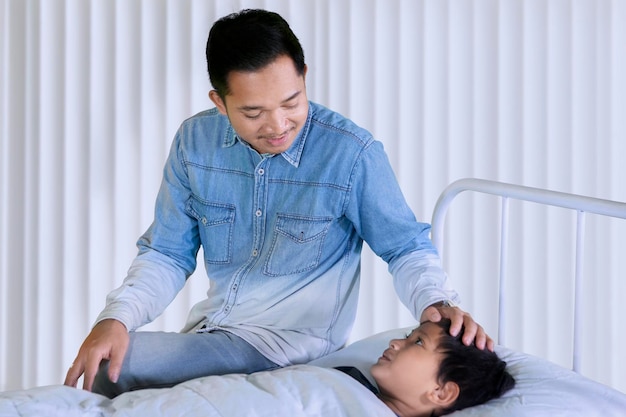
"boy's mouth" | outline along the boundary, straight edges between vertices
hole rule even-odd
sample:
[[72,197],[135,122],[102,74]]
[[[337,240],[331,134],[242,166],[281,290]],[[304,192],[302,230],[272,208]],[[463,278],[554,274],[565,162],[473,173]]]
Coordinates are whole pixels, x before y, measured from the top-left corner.
[[380,355],[379,361],[391,361],[391,359],[388,354],[386,349],[381,356]]

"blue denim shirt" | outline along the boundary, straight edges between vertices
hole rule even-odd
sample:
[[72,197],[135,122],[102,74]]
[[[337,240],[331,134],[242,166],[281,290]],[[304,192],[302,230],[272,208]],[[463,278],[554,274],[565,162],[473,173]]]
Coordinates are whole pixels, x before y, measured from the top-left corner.
[[282,366],[306,362],[336,350],[346,343],[355,317],[359,289],[360,257],[363,240],[388,264],[398,296],[417,318],[428,305],[443,299],[457,300],[457,294],[446,286],[446,278],[429,237],[430,226],[416,221],[402,194],[382,145],[367,132],[339,114],[309,102],[309,113],[305,124],[290,148],[279,155],[261,155],[237,137],[227,118],[214,109],[197,114],[184,122],[177,133],[165,166],[163,181],[157,198],[154,222],[138,242],[139,251],[122,286],[109,294],[106,307],[97,320],[114,317],[132,330],[155,319],[176,296],[196,267],[197,253],[202,245],[206,271],[210,281],[207,298],[192,308],[184,332],[224,329],[245,339],[271,360]]

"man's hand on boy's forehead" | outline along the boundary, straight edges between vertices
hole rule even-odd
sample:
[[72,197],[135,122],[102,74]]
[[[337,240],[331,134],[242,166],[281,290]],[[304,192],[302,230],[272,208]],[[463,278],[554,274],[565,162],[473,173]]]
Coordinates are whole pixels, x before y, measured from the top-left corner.
[[465,328],[462,340],[465,345],[470,345],[474,343],[476,347],[482,350],[486,348],[492,352],[494,349],[494,342],[486,333],[482,327],[474,321],[470,314],[455,306],[440,302],[427,307],[423,312],[420,318],[420,322],[429,321],[436,322],[440,321],[442,317],[451,319],[450,334],[456,337],[464,326]]

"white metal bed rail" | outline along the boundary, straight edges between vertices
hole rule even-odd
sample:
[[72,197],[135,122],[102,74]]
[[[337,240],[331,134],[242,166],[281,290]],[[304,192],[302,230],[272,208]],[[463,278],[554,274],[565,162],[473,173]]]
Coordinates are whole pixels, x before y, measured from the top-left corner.
[[582,278],[584,245],[585,213],[591,213],[611,217],[626,219],[626,203],[567,193],[488,180],[471,178],[457,180],[450,184],[441,194],[435,206],[431,223],[432,229],[431,234],[433,242],[443,258],[444,225],[446,214],[451,203],[458,194],[464,191],[472,191],[501,197],[500,248],[499,283],[498,324],[498,344],[506,345],[505,325],[506,284],[505,273],[507,266],[507,249],[509,220],[509,199],[514,199],[570,209],[577,211],[574,292],[574,329],[573,352],[573,370],[578,372],[580,368],[581,325],[582,309],[580,301],[582,294]]

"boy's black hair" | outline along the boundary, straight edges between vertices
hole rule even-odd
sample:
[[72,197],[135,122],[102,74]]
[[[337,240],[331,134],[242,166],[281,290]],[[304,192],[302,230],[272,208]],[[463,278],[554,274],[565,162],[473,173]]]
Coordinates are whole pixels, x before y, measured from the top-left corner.
[[287,22],[277,13],[259,9],[245,9],[239,12],[228,15],[215,22],[210,31],[207,42],[206,49],[207,68],[212,85],[222,99],[229,93],[228,76],[231,71],[256,71],[266,66],[280,56],[289,56],[293,61],[298,74],[303,76],[305,69],[304,53],[300,43]]
[[456,337],[450,335],[449,331],[451,323],[449,319],[443,319],[435,323],[441,327],[443,331],[439,341],[437,351],[443,354],[437,378],[440,383],[453,382],[459,385],[459,396],[454,403],[442,411],[441,415],[446,414],[472,406],[478,405],[499,397],[515,386],[515,380],[506,369],[506,363],[498,357],[496,353],[487,349],[481,350],[473,345],[467,346],[461,340],[465,329],[463,328]]

